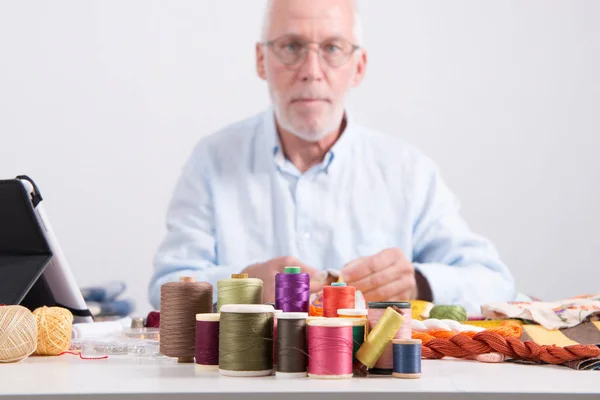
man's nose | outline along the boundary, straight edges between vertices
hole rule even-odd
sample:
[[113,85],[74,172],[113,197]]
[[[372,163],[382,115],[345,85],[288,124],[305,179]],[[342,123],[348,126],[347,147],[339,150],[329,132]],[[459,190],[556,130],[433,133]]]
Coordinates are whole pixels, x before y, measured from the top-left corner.
[[319,54],[320,50],[319,46],[315,44],[312,44],[307,47],[305,55],[300,67],[300,76],[302,80],[306,81],[321,80],[323,77],[323,73],[322,62]]

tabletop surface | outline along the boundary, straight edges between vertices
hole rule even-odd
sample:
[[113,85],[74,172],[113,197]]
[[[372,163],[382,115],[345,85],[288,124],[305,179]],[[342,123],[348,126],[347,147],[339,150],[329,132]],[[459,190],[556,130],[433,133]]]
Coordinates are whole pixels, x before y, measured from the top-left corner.
[[559,366],[543,365],[522,365],[510,363],[491,364],[462,360],[422,360],[422,378],[413,380],[374,376],[331,381],[307,378],[283,379],[274,376],[257,378],[234,378],[221,376],[217,373],[197,373],[194,364],[157,363],[150,360],[142,361],[133,357],[115,356],[100,360],[83,360],[74,355],[66,354],[58,357],[31,357],[17,364],[0,364],[0,395],[22,399],[40,395],[45,398],[63,398],[69,395],[87,399],[136,397],[147,399],[170,398],[199,398],[198,394],[211,394],[210,398],[282,398],[284,393],[286,399],[305,398],[307,393],[313,393],[315,398],[365,399],[365,395],[376,394],[376,398],[399,398],[399,394],[411,395],[404,398],[534,398],[538,399],[561,398],[591,398],[600,399],[600,374],[596,371],[578,371]]

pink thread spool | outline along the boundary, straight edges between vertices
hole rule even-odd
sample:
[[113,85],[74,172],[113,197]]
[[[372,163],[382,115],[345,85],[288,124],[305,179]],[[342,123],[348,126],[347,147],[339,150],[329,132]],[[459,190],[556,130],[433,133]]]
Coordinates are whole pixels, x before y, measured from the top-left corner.
[[[394,337],[394,339],[403,339],[407,340],[412,338],[412,315],[411,304],[408,302],[368,302],[368,318],[370,329],[371,331],[375,326],[380,318],[388,307],[395,306],[400,310],[405,321],[400,328]],[[393,371],[393,349],[391,341],[386,347],[384,351],[374,366],[369,372],[374,374],[387,375],[391,375]]]
[[308,365],[308,376],[311,378],[324,379],[345,379],[352,378],[353,374],[353,322],[347,319],[329,318],[325,319],[312,319],[307,321]]

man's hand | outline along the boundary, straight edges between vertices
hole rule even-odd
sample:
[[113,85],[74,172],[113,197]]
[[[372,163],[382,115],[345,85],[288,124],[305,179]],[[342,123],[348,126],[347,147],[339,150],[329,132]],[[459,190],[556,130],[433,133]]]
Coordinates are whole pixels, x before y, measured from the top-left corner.
[[354,286],[363,293],[366,302],[383,301],[404,301],[417,299],[418,293],[414,267],[399,248],[390,248],[371,256],[359,258],[347,264],[341,271],[344,281],[350,286]]
[[301,271],[309,274],[311,278],[311,292],[316,292],[322,288],[321,278],[322,272],[306,265],[294,257],[287,256],[275,258],[263,263],[259,263],[251,265],[244,269],[241,273],[247,273],[249,277],[262,279],[263,283],[263,302],[275,302],[275,274],[284,272],[285,267],[290,266],[297,266],[301,268]]

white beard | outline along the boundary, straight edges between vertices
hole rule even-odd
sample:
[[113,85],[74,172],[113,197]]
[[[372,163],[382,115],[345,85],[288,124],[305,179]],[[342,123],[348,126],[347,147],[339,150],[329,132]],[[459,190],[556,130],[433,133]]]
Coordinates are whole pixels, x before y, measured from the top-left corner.
[[[275,114],[277,121],[281,128],[301,139],[308,142],[317,142],[321,140],[329,134],[339,128],[343,119],[345,108],[344,102],[353,87],[350,82],[345,91],[340,104],[337,104],[328,117],[328,121],[323,121],[322,126],[316,127],[307,126],[301,121],[291,121],[281,108],[282,103],[280,94],[269,85],[269,91]],[[267,81],[269,81],[269,69],[265,66],[265,70],[267,77]]]
[[274,112],[278,123],[282,129],[307,142],[318,142],[340,126],[344,113],[344,109],[336,110],[334,114],[325,125],[317,130],[304,126],[298,126],[289,121],[282,112],[277,102],[273,101]]

